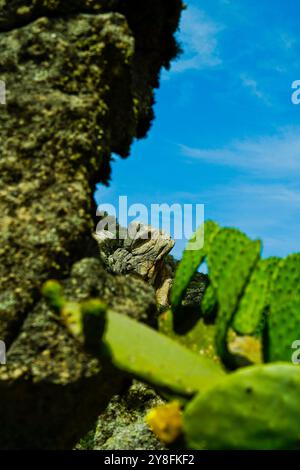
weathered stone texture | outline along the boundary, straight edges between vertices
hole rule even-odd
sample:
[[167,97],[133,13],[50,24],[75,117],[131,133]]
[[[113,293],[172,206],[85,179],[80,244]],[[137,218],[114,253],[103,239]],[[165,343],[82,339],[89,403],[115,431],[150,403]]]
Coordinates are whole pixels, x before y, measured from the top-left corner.
[[79,450],[165,450],[164,444],[158,441],[154,434],[150,430],[145,421],[145,417],[148,411],[152,408],[165,403],[151,388],[139,382],[134,381],[133,384],[124,393],[113,396],[104,412],[99,417],[95,426],[87,435],[76,447]]
[[[101,258],[110,272],[121,274],[135,273],[151,283],[154,284],[161,270],[165,258],[174,247],[175,243],[170,236],[160,230],[141,223],[131,223],[127,229],[119,226],[115,223],[115,229],[112,233],[108,227],[103,227],[100,231],[96,231],[94,237],[98,243]],[[108,217],[108,220],[116,220],[112,217]]]
[[[0,338],[9,345],[8,365],[0,368],[1,420],[0,447],[23,447],[56,448],[71,447],[94,419],[109,397],[119,387],[121,377],[104,364],[97,364],[80,350],[40,299],[40,287],[47,278],[63,279],[71,297],[101,293],[108,298],[114,288],[115,307],[147,322],[153,314],[153,291],[140,280],[132,281],[113,277],[100,288],[93,269],[99,266],[99,278],[106,279],[107,273],[95,260],[97,246],[90,236],[95,226],[93,192],[96,181],[109,181],[111,152],[127,157],[133,138],[144,136],[152,120],[153,88],[158,85],[159,70],[176,54],[176,44],[173,35],[178,23],[181,6],[181,0],[110,1],[90,0],[0,0],[0,79],[6,81],[7,105],[0,107],[0,201],[1,221],[0,244]],[[88,288],[76,287],[79,260]],[[93,281],[87,281],[92,272]]]

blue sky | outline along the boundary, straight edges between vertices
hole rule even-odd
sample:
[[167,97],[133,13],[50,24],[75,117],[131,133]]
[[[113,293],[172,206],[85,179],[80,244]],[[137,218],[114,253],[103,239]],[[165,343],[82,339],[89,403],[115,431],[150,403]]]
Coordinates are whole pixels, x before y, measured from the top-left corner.
[[[264,243],[264,256],[284,255],[300,250],[300,107],[291,104],[292,82],[300,78],[300,4],[295,0],[208,0],[190,0],[183,16],[178,37],[185,52],[173,65],[170,72],[162,72],[160,89],[156,93],[156,119],[147,139],[134,143],[130,158],[123,161],[117,157],[113,165],[112,182],[110,188],[98,187],[96,201],[117,204],[118,195],[128,195],[129,203],[158,203],[205,204],[205,217],[216,220],[222,225],[238,227],[254,238],[261,238]],[[180,257],[185,242],[178,241],[174,250],[175,256]]]

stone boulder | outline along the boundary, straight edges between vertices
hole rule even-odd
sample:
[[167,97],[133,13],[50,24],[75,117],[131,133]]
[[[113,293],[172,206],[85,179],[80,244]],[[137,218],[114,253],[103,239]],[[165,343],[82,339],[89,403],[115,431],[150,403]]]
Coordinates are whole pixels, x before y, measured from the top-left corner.
[[[48,278],[61,279],[71,298],[84,298],[92,295],[113,296],[118,309],[149,322],[154,308],[153,289],[141,279],[133,281],[128,277],[119,278],[108,273],[97,259],[97,246],[92,237],[96,222],[93,192],[97,182],[109,183],[111,152],[127,158],[133,138],[145,137],[153,117],[153,89],[158,86],[161,66],[167,67],[178,51],[174,35],[178,25],[182,5],[181,0],[75,0],[0,0],[0,79],[6,82],[6,105],[0,105],[0,204],[1,220],[0,243],[0,338],[7,346],[7,365],[0,365],[0,448],[71,448],[86,431],[111,398],[123,385],[123,375],[88,356],[67,333],[41,298],[40,288]],[[80,271],[85,282],[77,282]]]

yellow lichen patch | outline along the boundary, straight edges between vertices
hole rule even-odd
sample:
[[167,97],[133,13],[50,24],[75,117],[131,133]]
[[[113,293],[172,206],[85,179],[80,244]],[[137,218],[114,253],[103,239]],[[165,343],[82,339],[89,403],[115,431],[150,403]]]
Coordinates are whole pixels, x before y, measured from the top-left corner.
[[174,402],[154,408],[148,413],[146,417],[146,421],[148,425],[155,435],[163,442],[167,444],[170,444],[176,440],[180,435],[182,431],[182,414],[179,402],[175,401]]

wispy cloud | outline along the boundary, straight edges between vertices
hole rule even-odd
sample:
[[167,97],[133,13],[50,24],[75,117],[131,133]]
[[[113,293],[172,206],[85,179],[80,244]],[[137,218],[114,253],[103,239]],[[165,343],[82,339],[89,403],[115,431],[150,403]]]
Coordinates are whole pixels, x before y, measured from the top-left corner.
[[274,183],[266,181],[260,184],[254,181],[231,181],[230,185],[222,185],[213,187],[199,195],[198,199],[205,201],[207,215],[219,221],[221,225],[238,227],[253,238],[259,238],[263,240],[264,252],[265,257],[274,255],[285,256],[292,251],[300,251],[300,246],[297,221],[300,215],[300,185],[290,184],[286,182]]
[[216,23],[206,16],[206,14],[194,6],[190,6],[186,11],[183,16],[181,28],[180,37],[185,53],[183,57],[179,61],[175,62],[172,68],[172,72],[183,72],[190,69],[199,70],[219,66],[222,62],[218,48],[218,36],[224,27],[221,25]]
[[298,234],[299,227],[297,223],[300,213],[300,185],[284,182],[278,183],[271,183],[265,180],[264,184],[250,183],[251,182],[238,184],[233,188],[224,188],[220,190],[220,196],[227,199],[227,217],[243,230],[251,236],[263,239],[264,254],[268,256],[276,255],[285,256],[289,253],[300,250],[300,244]]
[[[264,256],[285,256],[292,251],[300,251],[300,243],[298,235],[298,226],[296,222],[300,215],[300,184],[284,182],[273,182],[267,181],[259,183],[255,180],[237,178],[236,180],[232,179],[229,184],[222,184],[213,186],[194,193],[184,192],[169,193],[169,201],[174,200],[183,203],[201,203],[205,205],[206,219],[211,218],[219,222],[221,226],[237,227],[246,233],[252,238],[259,238],[263,241],[264,251]],[[174,252],[175,256],[180,256],[181,250],[185,247],[185,242],[178,243]]]
[[266,95],[262,90],[259,85],[258,81],[243,73],[240,77],[243,86],[250,90],[251,94],[261,100],[266,104],[270,105],[271,104],[268,97]]
[[298,47],[298,39],[289,32],[287,31],[283,31],[278,35],[278,39],[279,43],[284,50],[287,51],[287,50],[290,51],[296,52],[296,51]]
[[287,210],[289,211],[300,210],[300,185],[285,183],[274,183],[266,182],[265,184],[261,184],[249,182],[242,182],[244,183],[232,184],[227,186],[215,187],[208,193],[207,192],[208,199],[226,197],[227,202],[232,202],[246,205],[253,207],[257,211],[261,210],[264,212],[271,208],[278,209],[278,208]]
[[189,158],[201,160],[216,165],[233,167],[239,169],[251,171],[262,177],[267,178],[279,176],[294,176],[300,173],[300,127],[296,127],[278,131],[277,135],[267,136],[245,140],[240,140],[234,141],[225,147],[204,149],[180,145],[182,154]]

